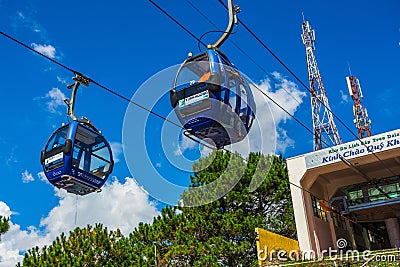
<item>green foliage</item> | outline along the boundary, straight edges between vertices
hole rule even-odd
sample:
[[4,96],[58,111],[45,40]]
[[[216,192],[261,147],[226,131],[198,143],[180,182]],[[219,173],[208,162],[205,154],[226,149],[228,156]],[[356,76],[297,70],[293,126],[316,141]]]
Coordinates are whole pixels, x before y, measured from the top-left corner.
[[46,246],[41,250],[37,247],[30,249],[25,255],[23,262],[23,266],[114,266],[107,263],[111,262],[117,256],[121,254],[121,247],[116,245],[122,237],[122,236],[119,230],[113,231],[109,231],[100,224],[96,224],[95,227],[88,226],[83,229],[77,228],[69,234],[68,239],[63,232],[50,246]]
[[[142,223],[127,237],[123,237],[119,231],[109,231],[100,225],[94,227],[78,228],[71,232],[68,238],[63,234],[55,240],[53,244],[41,250],[37,247],[26,252],[23,266],[257,266],[257,260],[255,246],[255,227],[261,227],[292,238],[296,237],[286,164],[282,157],[261,155],[252,153],[245,162],[239,155],[217,151],[193,164],[194,174],[191,178],[192,185],[182,196],[182,202],[186,205],[194,205],[201,199],[214,197],[227,189],[231,189],[226,195],[208,204],[195,207],[165,207],[151,225]],[[262,181],[261,186],[251,193],[249,188],[252,179]],[[199,193],[198,187],[210,184],[214,185]]]
[[[6,218],[2,216],[0,216],[0,236],[8,231],[10,226],[9,225],[9,218]],[[1,237],[0,239],[1,241]]]

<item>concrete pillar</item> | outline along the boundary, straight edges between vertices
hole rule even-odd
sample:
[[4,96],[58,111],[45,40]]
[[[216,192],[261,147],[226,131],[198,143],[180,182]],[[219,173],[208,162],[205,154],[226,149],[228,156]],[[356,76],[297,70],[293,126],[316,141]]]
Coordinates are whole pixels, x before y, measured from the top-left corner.
[[400,248],[400,226],[397,218],[388,218],[390,219],[386,219],[385,222],[390,242],[392,248]]

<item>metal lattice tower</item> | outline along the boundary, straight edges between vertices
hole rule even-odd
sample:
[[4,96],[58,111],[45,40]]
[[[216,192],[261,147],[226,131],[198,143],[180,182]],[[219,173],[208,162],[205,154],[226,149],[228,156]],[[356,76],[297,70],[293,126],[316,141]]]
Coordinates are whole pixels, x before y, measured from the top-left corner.
[[314,151],[322,149],[323,144],[327,145],[331,144],[336,145],[343,143],[340,137],[332,114],[318,67],[314,52],[315,48],[314,44],[315,40],[315,31],[311,29],[308,20],[302,23],[302,39],[306,49],[306,57],[308,69],[308,75],[310,86],[312,113],[314,140]]
[[353,107],[354,119],[354,124],[356,125],[358,132],[358,136],[360,139],[371,136],[370,125],[371,121],[368,117],[367,109],[362,106],[361,100],[363,97],[362,91],[359,80],[354,76],[350,76],[346,77],[346,79],[349,91],[354,103]]

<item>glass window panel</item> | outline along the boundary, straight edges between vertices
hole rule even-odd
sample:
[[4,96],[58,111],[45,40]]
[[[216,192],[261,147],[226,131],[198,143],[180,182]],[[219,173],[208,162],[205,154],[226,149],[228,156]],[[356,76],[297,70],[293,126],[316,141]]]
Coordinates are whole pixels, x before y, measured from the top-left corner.
[[65,127],[59,130],[55,133],[53,135],[49,141],[46,148],[46,152],[50,152],[49,151],[62,146],[64,145],[66,140],[67,136],[68,127]]
[[363,195],[362,190],[356,190],[358,191],[353,191],[349,192],[350,201],[351,200],[355,200],[359,198],[363,198]]
[[322,209],[319,204],[319,200],[316,197],[312,196],[311,195],[311,199],[314,215],[315,216],[322,220],[327,221],[326,214]]
[[62,167],[64,163],[64,156],[63,152],[67,135],[68,129],[67,125],[53,134],[49,140],[46,146],[45,153],[44,166],[46,171],[48,171],[56,169]]
[[243,123],[246,123],[246,119],[248,111],[247,106],[247,93],[243,84],[241,82],[239,86],[241,102],[240,107],[240,111],[239,116]]
[[105,178],[105,176],[108,172],[111,165],[111,157],[107,143],[105,141],[104,137],[84,127],[79,126],[75,138],[73,153],[73,160],[72,162],[73,166],[87,172],[100,178]]
[[228,75],[228,83],[227,83],[229,91],[229,106],[233,112],[235,111],[237,100],[237,73],[228,66],[226,66],[226,68]]
[[90,171],[92,174],[98,176],[96,177],[104,178],[108,171],[109,171],[110,165],[110,154],[108,148],[103,141],[101,144],[96,145],[92,147],[91,162],[90,167]]
[[210,75],[210,66],[207,55],[206,54],[193,61],[187,63],[181,68],[177,78],[176,85],[177,86],[188,83],[194,84],[195,82],[208,80],[208,79]]

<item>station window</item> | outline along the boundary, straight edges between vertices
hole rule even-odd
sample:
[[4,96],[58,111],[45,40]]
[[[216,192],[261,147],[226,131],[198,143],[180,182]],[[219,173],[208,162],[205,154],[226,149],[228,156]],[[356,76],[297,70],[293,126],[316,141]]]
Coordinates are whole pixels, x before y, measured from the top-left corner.
[[359,190],[350,191],[349,194],[349,198],[352,205],[360,204],[364,202],[364,197],[363,193],[361,189],[357,189]]
[[324,221],[327,221],[326,213],[323,211],[319,203],[319,198],[318,200],[315,196],[311,196],[312,205],[314,216],[315,216]]
[[395,184],[384,185],[377,187],[369,188],[368,192],[370,197],[370,200],[373,201],[383,200],[388,199],[388,195],[391,198],[398,198],[400,195],[400,191],[399,184],[397,183],[393,183]]

